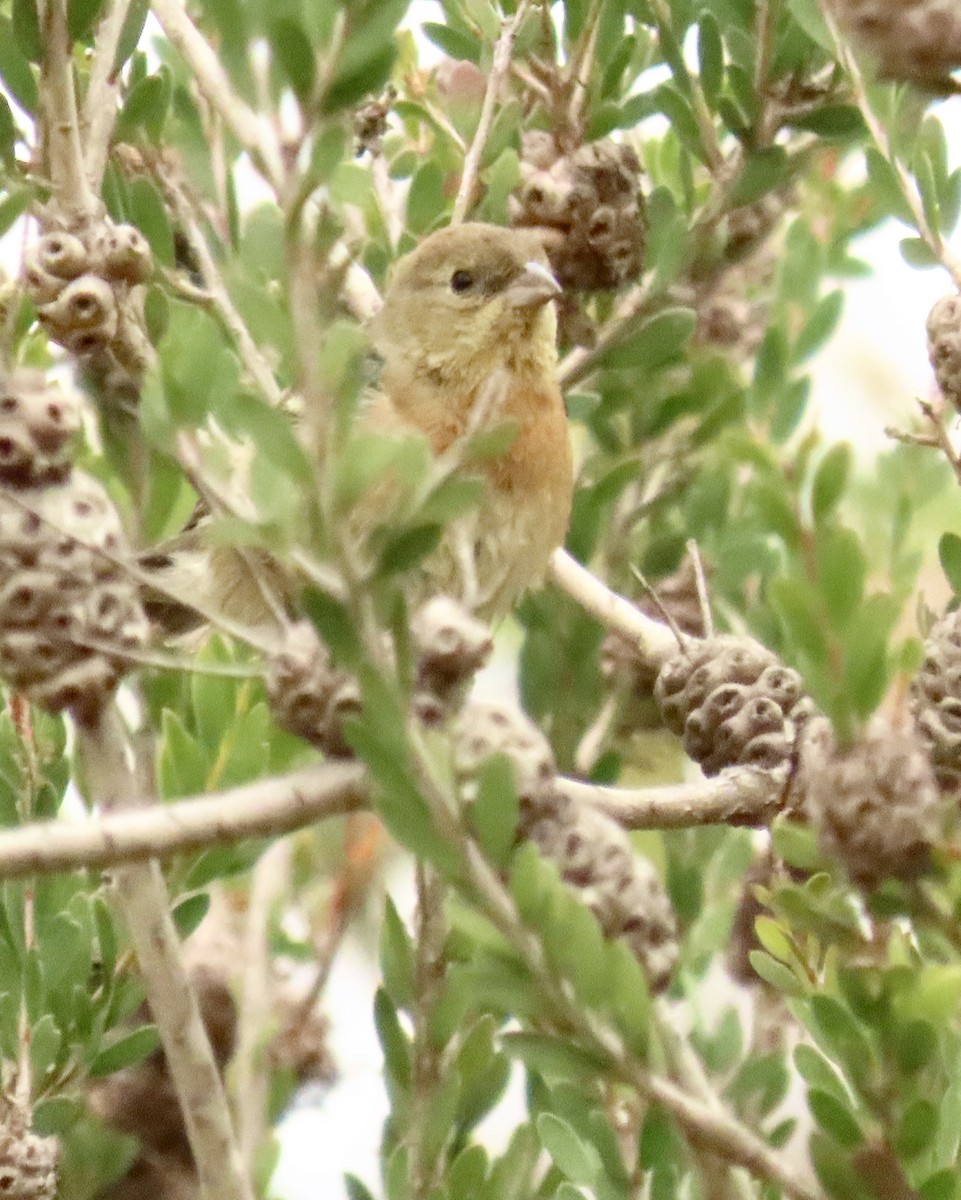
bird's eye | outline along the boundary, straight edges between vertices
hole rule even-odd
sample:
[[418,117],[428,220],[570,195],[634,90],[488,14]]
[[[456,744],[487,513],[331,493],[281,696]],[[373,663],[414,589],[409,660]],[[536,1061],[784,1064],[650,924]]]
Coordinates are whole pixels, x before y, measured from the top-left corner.
[[462,293],[467,291],[475,284],[474,276],[470,271],[464,270],[456,270],[451,277],[450,286],[455,293]]

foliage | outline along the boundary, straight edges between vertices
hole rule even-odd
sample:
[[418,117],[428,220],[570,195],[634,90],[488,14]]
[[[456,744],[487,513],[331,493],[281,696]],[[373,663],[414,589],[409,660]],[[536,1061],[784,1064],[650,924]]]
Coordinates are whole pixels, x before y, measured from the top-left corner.
[[[947,839],[926,877],[861,894],[821,852],[801,813],[780,815],[769,837],[726,826],[643,832],[633,842],[660,870],[680,927],[680,962],[667,997],[655,998],[627,944],[605,940],[595,914],[514,829],[525,804],[503,761],[490,764],[466,803],[448,730],[417,722],[407,585],[449,524],[483,501],[467,467],[503,450],[503,431],[480,433],[455,462],[434,462],[419,440],[386,437],[355,422],[370,376],[362,285],[382,292],[394,262],[466,204],[472,220],[516,221],[532,165],[531,133],[551,133],[558,157],[607,138],[631,146],[638,157],[645,251],[643,273],[616,291],[571,291],[560,313],[561,378],[580,466],[566,549],[647,612],[697,542],[718,628],[752,634],[798,672],[845,742],[881,707],[899,714],[927,632],[912,620],[939,556],[955,605],[961,593],[957,458],[936,405],[874,462],[855,444],[829,444],[813,419],[811,363],[838,328],[847,283],[869,273],[858,240],[888,218],[900,222],[905,269],[945,268],[961,284],[948,244],[961,215],[961,176],[932,98],[854,56],[816,0],[441,0],[436,19],[412,25],[409,0],[290,0],[284,5],[198,0],[190,14],[221,67],[179,49],[173,0],[156,5],[158,36],[141,0],[0,0],[0,230],[20,238],[27,216],[71,209],[70,164],[48,162],[53,80],[71,80],[83,118],[92,88],[118,109],[97,193],[112,220],[141,230],[157,265],[141,299],[150,352],[132,418],[88,360],[73,364],[96,413],[79,458],[109,489],[138,545],[153,550],[179,531],[199,497],[214,508],[214,544],[304,567],[310,583],[295,603],[360,689],[345,736],[374,784],[373,808],[391,837],[418,863],[422,904],[412,931],[388,899],[379,929],[382,980],[373,1008],[390,1104],[378,1184],[364,1163],[344,1186],[352,1199],[497,1200],[789,1194],[790,1188],[735,1145],[726,1154],[650,1080],[671,1079],[710,1112],[718,1094],[729,1130],[752,1132],[778,1163],[808,1151],[817,1186],[798,1182],[793,1196],[956,1198],[961,1118],[961,868]],[[0,883],[0,1048],[8,1097],[26,1091],[36,1130],[62,1139],[62,1195],[87,1200],[122,1177],[138,1148],[85,1107],[97,1081],[149,1061],[158,1041],[109,881],[80,870]],[[318,757],[273,722],[261,678],[262,636],[227,624],[167,670],[146,665],[127,687],[159,804],[273,777]],[[604,672],[601,623],[551,585],[522,601],[509,628],[524,707],[549,736],[560,772],[623,786],[676,781],[682,758],[653,727],[650,693]],[[371,903],[382,845],[329,825],[297,838],[281,898],[265,917],[267,958],[313,962],[319,991],[349,918]],[[64,722],[10,697],[0,721],[0,824],[7,828],[64,815],[88,793],[82,760]],[[165,869],[179,934],[192,935],[214,895],[252,896],[263,840],[182,855]],[[49,368],[63,358],[14,277],[3,287],[4,360]],[[517,1068],[527,1079],[527,1112],[502,1154],[476,1133]],[[269,1136],[299,1078],[261,1060],[271,1097],[252,1164],[269,1175]],[[352,520],[374,509],[362,565],[352,558]],[[313,938],[293,937],[281,909],[305,913]],[[61,9],[70,55],[57,59],[51,30]],[[376,499],[386,475],[396,486],[389,512]],[[476,144],[476,187],[458,192]],[[770,839],[772,868],[758,874],[756,854]],[[672,1021],[679,1011],[693,1031],[680,1045]],[[483,115],[487,82],[494,79],[492,123]]]

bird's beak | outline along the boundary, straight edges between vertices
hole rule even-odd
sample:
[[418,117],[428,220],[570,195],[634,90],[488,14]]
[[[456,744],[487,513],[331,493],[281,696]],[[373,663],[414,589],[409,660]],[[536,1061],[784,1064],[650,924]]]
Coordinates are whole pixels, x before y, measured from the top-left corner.
[[548,268],[537,261],[528,261],[520,275],[510,283],[504,294],[509,304],[517,308],[530,308],[539,307],[558,297],[563,290]]

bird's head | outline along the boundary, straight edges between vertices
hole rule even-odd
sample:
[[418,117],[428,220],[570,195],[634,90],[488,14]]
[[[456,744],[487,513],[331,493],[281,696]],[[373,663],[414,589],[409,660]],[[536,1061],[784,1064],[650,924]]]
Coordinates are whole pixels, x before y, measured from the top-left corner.
[[526,359],[536,369],[552,363],[555,352],[556,318],[551,302],[562,291],[551,273],[543,246],[533,233],[476,223],[442,229],[428,237],[418,248],[398,263],[385,296],[384,306],[373,327],[373,339],[390,367],[392,358],[401,358],[409,369],[448,385],[468,384],[500,367],[524,367]]

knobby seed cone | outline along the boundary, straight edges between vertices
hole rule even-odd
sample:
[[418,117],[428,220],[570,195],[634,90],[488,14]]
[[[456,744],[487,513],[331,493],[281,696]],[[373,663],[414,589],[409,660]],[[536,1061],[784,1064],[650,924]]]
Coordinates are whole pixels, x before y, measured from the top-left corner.
[[811,722],[802,739],[799,774],[805,809],[816,830],[822,850],[841,861],[853,882],[872,889],[888,878],[911,880],[927,870],[931,850],[942,834],[945,810],[926,749],[913,729],[896,727],[884,718],[876,718],[857,742],[848,748],[839,747],[827,722],[820,718]]
[[79,425],[78,401],[34,372],[17,372],[0,380],[0,578],[0,675],[13,687],[52,712],[68,708],[81,723],[94,720],[129,664],[129,654],[146,643],[148,629],[136,588],[122,566],[126,549],[119,515],[99,482],[70,468],[68,444]]
[[45,232],[27,252],[23,272],[25,291],[37,309],[39,320],[50,337],[102,379],[106,393],[117,398],[136,398],[150,355],[150,345],[144,329],[143,306],[146,284],[153,273],[152,251],[143,235],[132,225],[115,225],[108,217],[71,221],[48,210],[40,219]]
[[787,197],[777,192],[773,192],[752,203],[735,208],[727,215],[726,224],[725,256],[729,261],[738,262],[753,254],[776,228],[787,208]]
[[279,650],[272,655],[268,664],[265,683],[272,715],[279,726],[332,756],[345,758],[353,753],[344,735],[344,721],[359,712],[361,705],[359,684],[352,676],[336,667],[313,627],[304,621],[290,627]]
[[556,862],[562,878],[593,911],[606,937],[623,939],[643,965],[654,990],[661,990],[668,985],[677,957],[677,932],[670,904],[661,882],[648,862],[634,855],[628,838],[614,822],[593,809],[575,805],[556,786],[556,766],[549,742],[519,709],[509,704],[476,700],[466,703],[454,726],[453,739],[456,768],[468,802],[472,797],[472,781],[482,763],[493,754],[503,754],[512,762],[521,810],[519,836],[530,838],[545,856]]
[[493,641],[489,627],[470,614],[461,604],[447,596],[437,596],[428,601],[415,612],[411,625],[412,644],[417,658],[417,686],[421,709],[427,709],[429,699],[436,701],[442,716],[455,710],[462,704],[475,673],[488,661],[493,649]]
[[40,1137],[28,1130],[15,1118],[7,1118],[0,1126],[0,1194],[7,1200],[55,1200],[57,1182],[56,1175],[58,1148],[56,1139]]
[[[361,712],[361,686],[353,676],[337,667],[312,626],[305,621],[289,627],[278,650],[270,658],[265,683],[274,720],[283,728],[334,757],[350,757],[353,752],[343,732],[346,719]],[[417,663],[413,712],[425,725],[438,725],[460,709],[475,672],[486,662],[494,646],[489,629],[450,597],[440,596],[430,599],[414,613],[411,623],[411,640]]]
[[614,822],[591,807],[558,800],[551,810],[543,805],[539,811],[529,813],[521,828],[544,855],[556,863],[563,879],[592,911],[606,937],[624,940],[644,969],[652,991],[661,992],[669,985],[678,958],[678,933],[671,905],[661,880],[648,860],[635,854],[626,833]]
[[535,810],[553,802],[556,767],[553,752],[547,739],[519,708],[509,703],[475,699],[464,705],[453,726],[452,737],[455,767],[467,798],[471,798],[474,776],[489,756],[503,754],[512,764],[516,790],[523,809]]
[[912,81],[940,90],[949,74],[961,66],[961,11],[956,0],[830,0],[839,18],[856,42],[877,56],[883,74],[891,78]]
[[938,783],[945,792],[961,797],[961,610],[946,615],[932,627],[924,644],[924,660],[921,668],[911,685],[910,702],[918,736],[929,754]]
[[645,233],[639,178],[641,167],[633,149],[606,139],[581,146],[571,154],[560,158],[552,148],[550,136],[537,131],[524,139],[522,169],[524,182],[512,203],[512,223],[545,230],[545,244],[553,270],[562,286],[569,291],[612,289],[638,277],[643,269]]
[[927,319],[926,327],[929,358],[942,394],[957,410],[961,411],[961,295],[953,293],[939,299],[932,308]]
[[662,667],[654,691],[665,723],[671,731],[682,737],[685,750],[699,764],[706,775],[714,775],[731,766],[745,766],[772,769],[791,761],[799,731],[815,709],[797,672],[780,664],[777,657],[756,641],[747,637],[722,636],[689,641]]

